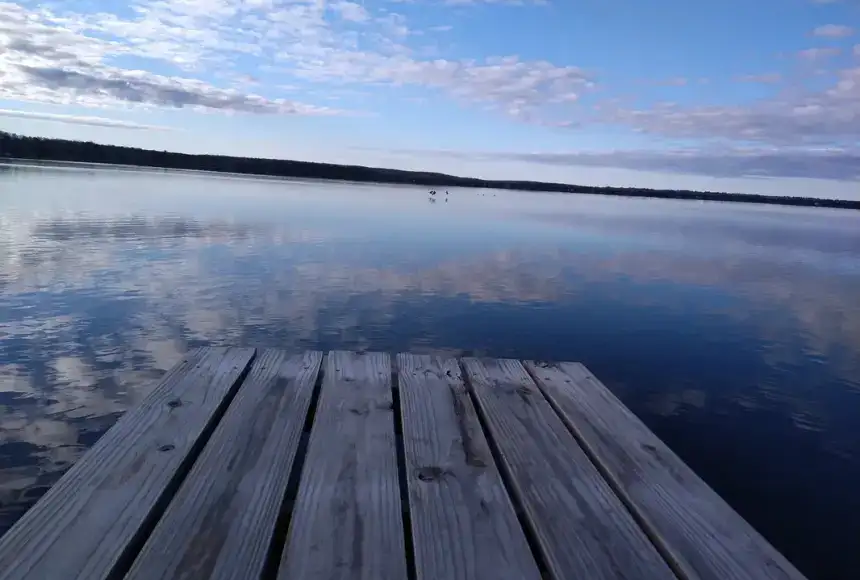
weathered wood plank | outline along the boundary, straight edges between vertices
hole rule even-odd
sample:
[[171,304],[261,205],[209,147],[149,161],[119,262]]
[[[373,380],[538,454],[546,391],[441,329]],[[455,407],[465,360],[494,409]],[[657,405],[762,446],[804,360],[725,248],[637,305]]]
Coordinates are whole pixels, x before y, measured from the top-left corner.
[[206,578],[210,580],[242,580],[259,578],[263,569],[311,401],[322,357],[318,351],[289,357],[284,351],[266,350],[258,354],[245,381],[189,474],[126,577],[127,580]]
[[418,580],[539,580],[541,576],[496,466],[467,391],[456,359],[400,354],[397,359],[406,471],[409,494],[410,516]]
[[383,353],[330,352],[325,363],[322,389],[278,577],[282,580],[334,580],[338,579],[401,580],[406,578],[405,548],[396,455],[390,356]]
[[544,364],[528,362],[527,366],[545,394],[559,411],[564,421],[599,464],[617,492],[624,497],[664,552],[687,579],[728,580],[803,579],[798,571],[698,476],[582,365],[574,363]]
[[511,482],[512,489],[522,505],[528,522],[540,547],[551,576],[556,579],[586,578],[590,580],[647,579],[674,579],[673,573],[578,445],[518,360],[468,359],[463,361],[478,404]]
[[194,354],[172,369],[141,404],[127,413],[97,443],[0,541],[0,577],[4,580],[97,580],[106,578],[138,539],[139,529],[160,510],[172,487],[176,485],[200,443],[235,390],[243,373],[254,356],[254,349],[214,348]]

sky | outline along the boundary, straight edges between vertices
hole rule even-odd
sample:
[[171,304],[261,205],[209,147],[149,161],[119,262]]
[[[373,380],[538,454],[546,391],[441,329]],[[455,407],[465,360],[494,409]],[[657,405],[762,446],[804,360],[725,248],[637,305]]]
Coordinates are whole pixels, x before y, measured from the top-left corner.
[[434,171],[494,179],[521,179],[602,185],[674,188],[860,199],[860,0],[724,0],[718,3],[669,0],[215,0],[0,0],[0,130],[165,150],[357,164]]

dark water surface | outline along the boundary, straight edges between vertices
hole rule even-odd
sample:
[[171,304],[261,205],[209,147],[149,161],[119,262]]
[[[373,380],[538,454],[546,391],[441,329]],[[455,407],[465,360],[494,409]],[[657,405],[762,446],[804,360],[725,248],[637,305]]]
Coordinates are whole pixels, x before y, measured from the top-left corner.
[[432,204],[424,189],[144,172],[0,166],[0,533],[7,528],[188,349],[198,345],[274,346],[286,349],[368,349],[388,351],[439,351],[505,357],[583,361],[710,484],[811,578],[860,578],[860,316],[860,212],[657,200],[458,190]]

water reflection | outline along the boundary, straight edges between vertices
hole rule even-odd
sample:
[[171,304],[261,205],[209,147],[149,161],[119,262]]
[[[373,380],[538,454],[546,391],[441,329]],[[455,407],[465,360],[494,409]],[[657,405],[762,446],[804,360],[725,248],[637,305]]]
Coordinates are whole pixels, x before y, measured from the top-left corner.
[[723,495],[812,577],[835,578],[860,565],[849,545],[859,532],[860,508],[853,490],[860,481],[860,443],[855,427],[860,410],[860,270],[860,220],[855,214],[708,204],[498,193],[496,197],[451,190],[450,203],[428,206],[426,190],[336,185],[103,172],[58,174],[44,168],[2,183],[10,193],[0,203],[0,402],[0,528],[9,525],[190,347],[203,344],[232,344],[286,348],[408,350],[583,361]]
[[197,238],[209,241],[220,239],[230,239],[241,240],[249,236],[250,228],[243,224],[234,224],[214,222],[205,224],[179,217],[148,218],[143,216],[132,216],[125,219],[106,220],[102,219],[56,219],[37,222],[32,232],[32,238],[36,240],[59,241],[68,241],[80,238],[90,241],[112,241],[126,239],[150,240],[180,238]]

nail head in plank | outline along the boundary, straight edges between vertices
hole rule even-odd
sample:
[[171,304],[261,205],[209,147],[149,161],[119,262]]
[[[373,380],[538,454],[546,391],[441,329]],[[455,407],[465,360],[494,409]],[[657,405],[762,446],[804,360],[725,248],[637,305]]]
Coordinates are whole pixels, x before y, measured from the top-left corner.
[[399,354],[397,360],[407,483],[409,492],[410,516],[418,580],[540,580],[540,574],[492,456],[466,388],[456,359],[406,354]]
[[676,577],[568,431],[519,361],[466,358],[463,362],[480,410],[483,414],[510,480],[540,547],[553,579],[586,578],[590,580],[647,579],[672,579]]
[[263,569],[312,397],[323,353],[312,352],[291,356],[282,351],[264,350],[257,355],[241,388],[135,562],[125,580],[206,578],[210,580],[257,579]]
[[568,426],[588,449],[618,492],[636,512],[664,551],[681,571],[685,578],[701,580],[799,580],[804,578],[794,567],[700,478],[592,374],[580,363],[547,364],[528,362],[527,366],[545,394],[559,411]]
[[0,539],[0,577],[4,580],[100,580],[108,577],[133,543],[149,518],[156,517],[160,501],[178,481],[202,438],[206,435],[238,386],[241,377],[254,356],[254,349],[210,348],[193,354],[171,370],[140,405],[126,413],[60,481]]
[[384,353],[355,353],[334,351],[326,357],[322,388],[278,577],[282,580],[360,579],[365,580],[402,580],[407,578],[400,494],[396,455],[390,357]]

